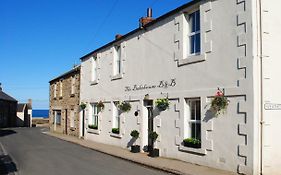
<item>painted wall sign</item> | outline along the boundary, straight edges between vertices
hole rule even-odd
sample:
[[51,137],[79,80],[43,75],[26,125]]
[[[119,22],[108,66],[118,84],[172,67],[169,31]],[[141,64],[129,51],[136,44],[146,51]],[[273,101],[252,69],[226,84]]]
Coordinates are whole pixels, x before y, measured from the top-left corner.
[[163,80],[159,81],[159,83],[151,85],[143,84],[138,85],[136,84],[132,86],[125,86],[125,92],[133,91],[137,91],[141,90],[150,89],[162,88],[165,89],[171,87],[175,87],[176,85],[176,79],[170,79],[172,80],[168,81]]
[[281,110],[281,104],[267,103],[264,105],[264,109],[267,110]]

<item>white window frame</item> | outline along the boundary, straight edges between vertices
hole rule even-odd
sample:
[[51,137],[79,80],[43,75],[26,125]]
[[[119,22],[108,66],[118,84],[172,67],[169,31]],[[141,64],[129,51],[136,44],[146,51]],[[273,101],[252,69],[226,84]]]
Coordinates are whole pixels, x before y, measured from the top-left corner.
[[70,127],[73,128],[75,127],[75,112],[72,108],[70,111]]
[[98,68],[97,57],[95,56],[93,56],[91,62],[91,81],[95,83],[97,83],[98,75],[98,70],[97,72]]
[[113,114],[112,124],[112,128],[119,128],[119,132],[120,130],[120,122],[121,124],[120,119],[120,112],[117,106],[119,102],[118,101],[114,101],[116,102],[113,102],[112,106],[113,106],[112,110]]
[[57,84],[55,82],[54,86],[53,95],[55,99],[57,96],[57,91],[56,93],[57,89]]
[[[61,119],[62,115],[62,111],[60,110],[54,110],[54,121],[55,125],[61,125],[61,121],[62,117]],[[60,116],[59,119],[58,121],[58,116]],[[57,114],[60,113],[60,115]]]
[[60,87],[59,96],[62,97],[63,95],[63,80],[60,80]]
[[[195,128],[197,123],[200,124],[200,133],[196,133],[195,132],[195,139],[196,138],[200,140],[201,140],[202,136],[202,127],[201,122],[202,118],[202,114],[201,99],[199,98],[189,98],[185,99],[186,106],[185,119],[187,121],[185,125],[185,128],[188,128],[185,133],[185,138],[191,138],[193,134],[192,131],[192,124],[195,124]],[[193,107],[192,103],[195,103],[195,110],[194,108],[195,114],[194,119],[192,119],[192,110],[191,108]],[[196,108],[199,107],[200,109],[200,115],[198,116],[197,117]],[[199,100],[199,106],[196,105],[196,101],[197,103]],[[197,135],[200,135],[198,138]],[[195,130],[195,131],[196,132],[196,128]]]
[[[186,18],[188,22],[188,41],[187,48],[188,46],[187,51],[189,56],[191,56],[200,55],[202,50],[201,35],[201,28],[200,11],[201,10],[197,9],[195,10],[190,13],[186,15]],[[198,35],[199,33],[200,38],[199,43],[200,41],[199,45],[200,44],[199,52],[193,52],[192,54],[191,49],[191,38],[193,35],[196,39],[196,35]],[[196,21],[196,15],[195,13],[199,13],[199,30],[192,32],[192,28],[194,24],[195,25],[195,29],[198,24],[197,25],[192,23],[192,20],[191,15],[195,14],[194,16],[195,18],[195,23]],[[194,50],[196,47],[196,40],[194,44]]]
[[75,75],[71,77],[71,95],[74,95],[75,93],[75,88],[76,76]]
[[91,106],[92,110],[91,111],[90,124],[93,125],[97,125],[99,129],[99,117],[101,110],[101,108],[97,106],[97,103],[92,103]]
[[113,66],[113,76],[120,75],[122,74],[122,49],[121,45],[117,45],[115,46],[114,47],[114,51]]

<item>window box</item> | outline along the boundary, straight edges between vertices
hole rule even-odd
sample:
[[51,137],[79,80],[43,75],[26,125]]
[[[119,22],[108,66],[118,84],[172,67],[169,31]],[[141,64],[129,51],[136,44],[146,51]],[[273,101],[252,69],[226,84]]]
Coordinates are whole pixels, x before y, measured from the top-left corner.
[[117,134],[121,133],[120,132],[119,128],[112,128],[112,133]]
[[196,148],[201,148],[201,144],[196,144],[185,142],[184,141],[184,145],[185,147]]

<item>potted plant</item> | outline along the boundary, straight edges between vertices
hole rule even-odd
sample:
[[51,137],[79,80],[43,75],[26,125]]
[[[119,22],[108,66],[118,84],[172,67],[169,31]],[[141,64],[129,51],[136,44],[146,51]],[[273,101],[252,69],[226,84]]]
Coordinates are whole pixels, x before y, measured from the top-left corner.
[[82,102],[80,105],[80,107],[83,111],[85,109],[87,105],[86,104]]
[[201,141],[199,139],[193,138],[187,138],[183,140],[183,142],[184,146],[194,148],[201,148]]
[[149,156],[152,157],[159,157],[159,149],[155,148],[154,147],[154,143],[158,137],[158,134],[154,131],[155,132],[150,132],[149,135],[149,137],[152,141],[152,148],[153,149],[149,150]]
[[218,116],[226,111],[229,103],[229,100],[225,97],[224,92],[222,92],[218,87],[218,90],[214,98],[212,99],[211,104],[211,110],[215,112],[216,116]]
[[157,108],[161,111],[165,111],[169,106],[169,102],[168,98],[160,98],[162,99],[157,99],[155,102]]
[[95,124],[91,125],[89,123],[88,128],[93,129],[98,129],[98,125],[93,125]]
[[121,133],[120,132],[119,128],[112,128],[112,133],[117,134]]
[[[140,146],[138,145],[132,145],[131,147],[131,151],[132,153],[136,153],[140,152]],[[134,140],[135,138],[135,142],[139,137],[139,132],[136,130],[132,130],[134,131],[131,131],[130,135],[131,135]]]
[[102,111],[104,108],[105,107],[103,102],[101,101],[100,101],[97,103],[97,107],[101,109]]
[[118,104],[118,109],[122,111],[123,112],[129,112],[131,109],[131,104],[128,102],[124,101]]

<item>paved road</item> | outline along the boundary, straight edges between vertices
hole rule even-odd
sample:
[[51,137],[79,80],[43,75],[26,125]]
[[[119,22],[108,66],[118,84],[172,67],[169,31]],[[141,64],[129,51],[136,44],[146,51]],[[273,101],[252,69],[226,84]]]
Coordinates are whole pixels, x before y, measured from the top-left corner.
[[64,141],[43,134],[41,128],[17,128],[3,131],[0,130],[0,142],[3,146],[5,150],[13,160],[20,175],[156,175],[165,174],[165,173],[151,169],[104,154]]

